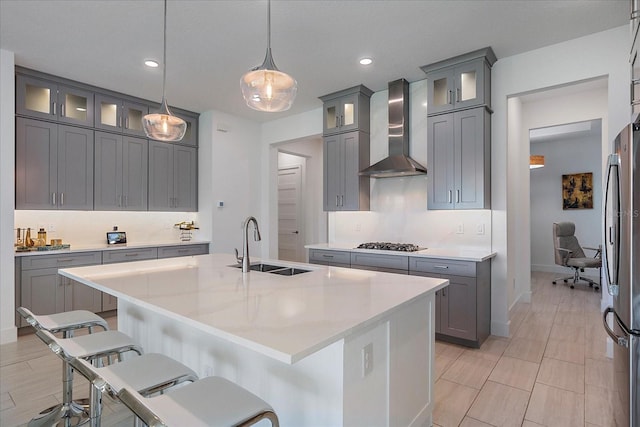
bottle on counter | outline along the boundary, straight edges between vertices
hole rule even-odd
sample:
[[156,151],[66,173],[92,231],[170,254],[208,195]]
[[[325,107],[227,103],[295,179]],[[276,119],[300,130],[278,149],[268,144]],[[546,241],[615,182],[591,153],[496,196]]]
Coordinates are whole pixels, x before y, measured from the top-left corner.
[[31,237],[31,233],[30,228],[27,228],[25,239],[25,243],[24,241],[25,246],[29,247],[33,247],[35,243]]
[[38,242],[38,246],[45,246],[47,241],[47,234],[44,228],[40,228],[37,235]]

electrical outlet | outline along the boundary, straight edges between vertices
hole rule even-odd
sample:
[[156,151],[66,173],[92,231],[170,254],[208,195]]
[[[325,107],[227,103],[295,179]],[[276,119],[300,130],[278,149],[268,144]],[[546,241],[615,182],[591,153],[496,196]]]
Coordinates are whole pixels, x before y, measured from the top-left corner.
[[355,230],[356,232],[360,232],[361,230],[361,225],[360,223],[356,223],[355,226]]
[[458,223],[456,229],[456,234],[464,234],[464,224],[462,223]]
[[477,223],[476,234],[479,235],[484,235],[485,233],[485,228],[483,223],[479,223],[478,225]]
[[47,228],[49,232],[56,232],[56,226],[53,224],[49,224],[48,228]]
[[212,376],[214,375],[213,371],[213,367],[210,365],[205,365],[204,368],[204,376],[207,377]]
[[373,371],[373,346],[371,342],[369,344],[362,348],[362,377],[365,377]]

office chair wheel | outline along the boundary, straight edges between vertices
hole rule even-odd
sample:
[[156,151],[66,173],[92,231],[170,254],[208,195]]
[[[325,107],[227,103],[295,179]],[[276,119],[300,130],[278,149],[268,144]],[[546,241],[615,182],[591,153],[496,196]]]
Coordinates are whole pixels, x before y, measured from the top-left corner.
[[555,280],[551,282],[553,283],[551,284],[556,285],[557,284]]
[[564,279],[564,282],[565,284],[569,282],[568,281],[567,279]]
[[575,288],[573,284],[571,284],[570,287],[572,289],[574,289]]

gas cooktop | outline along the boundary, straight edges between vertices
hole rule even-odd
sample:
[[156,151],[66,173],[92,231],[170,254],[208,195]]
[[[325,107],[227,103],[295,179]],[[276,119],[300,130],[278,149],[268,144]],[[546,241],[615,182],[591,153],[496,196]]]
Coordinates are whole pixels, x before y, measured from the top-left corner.
[[371,242],[358,245],[357,249],[366,249],[385,250],[392,251],[413,252],[425,249],[414,244],[401,243],[381,242]]

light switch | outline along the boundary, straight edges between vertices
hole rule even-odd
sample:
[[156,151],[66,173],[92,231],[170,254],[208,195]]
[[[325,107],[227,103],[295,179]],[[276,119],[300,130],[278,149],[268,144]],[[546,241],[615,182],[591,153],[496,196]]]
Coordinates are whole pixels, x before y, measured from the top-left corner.
[[220,200],[218,201],[217,202],[217,207],[220,208],[224,207],[224,201]]

